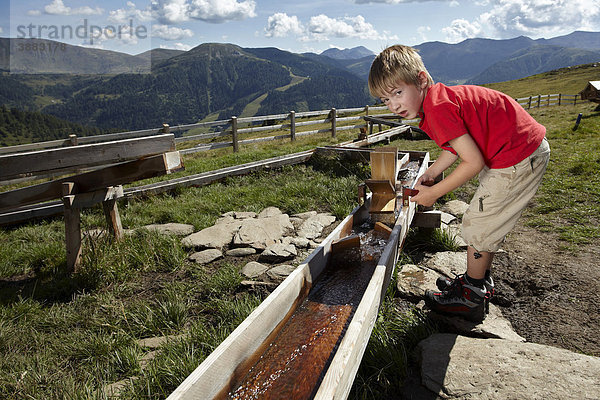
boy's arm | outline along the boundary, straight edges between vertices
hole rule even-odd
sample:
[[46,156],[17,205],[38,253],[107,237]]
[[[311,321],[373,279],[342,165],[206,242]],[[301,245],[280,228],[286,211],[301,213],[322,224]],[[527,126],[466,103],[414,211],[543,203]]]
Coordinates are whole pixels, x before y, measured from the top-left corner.
[[464,184],[480,172],[483,168],[485,164],[482,154],[473,139],[468,133],[451,140],[449,142],[452,147],[457,153],[461,161],[454,171],[438,183],[430,187],[418,184],[414,187],[420,192],[410,200],[425,206],[432,206],[438,198]]
[[435,178],[441,174],[455,162],[458,158],[458,156],[447,150],[443,150],[440,154],[436,160],[424,173],[417,181],[417,185],[422,184],[433,184]]

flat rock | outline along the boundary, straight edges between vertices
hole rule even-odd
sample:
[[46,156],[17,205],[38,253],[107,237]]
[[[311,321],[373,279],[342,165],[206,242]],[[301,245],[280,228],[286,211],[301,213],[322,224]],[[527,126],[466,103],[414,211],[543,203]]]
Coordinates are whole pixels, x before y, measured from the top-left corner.
[[164,224],[152,224],[143,226],[143,228],[148,230],[153,231],[164,234],[171,234],[179,236],[185,236],[189,235],[193,233],[194,229],[193,225],[188,224],[176,223],[168,223]]
[[492,338],[518,342],[525,342],[526,340],[515,332],[511,324],[502,314],[501,310],[493,304],[489,304],[489,312],[483,321],[479,323],[468,321],[460,317],[455,317],[439,314],[429,311],[425,311],[428,315],[429,319],[443,324],[449,332],[461,334],[466,336],[482,338]]
[[243,275],[247,277],[248,278],[253,279],[258,277],[264,273],[270,268],[258,262],[252,261],[251,261],[244,266],[241,271]]
[[278,283],[272,282],[255,281],[249,280],[244,280],[239,284],[243,287],[250,290],[260,290],[258,289],[274,290],[278,285]]
[[194,253],[188,258],[193,261],[199,264],[206,264],[221,258],[223,257],[223,253],[217,249],[209,249]]
[[452,252],[449,251],[445,252],[437,252],[432,257],[425,261],[423,265],[428,268],[438,272],[443,275],[453,278],[455,274],[461,274],[466,271],[467,253],[463,251],[459,252]]
[[281,210],[279,208],[275,207],[268,207],[264,209],[258,214],[257,218],[265,218],[272,217],[283,214]]
[[307,211],[309,212],[305,212],[292,215],[292,217],[297,218],[301,218],[299,219],[305,220],[311,217],[313,217],[317,215],[317,212],[315,211]]
[[306,219],[300,226],[297,236],[302,237],[309,239],[315,239],[321,236],[324,228],[329,226],[336,220],[335,216],[325,213],[320,213]]
[[182,245],[187,248],[213,248],[220,249],[231,243],[234,235],[240,228],[242,221],[234,220],[235,221],[219,223],[192,234],[182,239]]
[[435,289],[436,287],[435,283],[438,276],[441,276],[438,273],[430,269],[417,266],[413,264],[406,264],[401,266],[398,273],[397,286],[401,298],[402,297],[410,300],[423,299],[426,289]]
[[451,214],[459,218],[461,218],[468,208],[469,204],[463,201],[457,200],[451,200],[446,203],[440,207],[441,211]]
[[600,358],[579,354],[562,349],[533,343],[510,342],[500,339],[478,339],[446,333],[433,335],[419,343],[417,347],[421,364],[420,368],[422,384],[435,394],[445,399],[516,399],[597,399],[600,392]]
[[252,247],[256,249],[263,250],[269,246],[278,242],[285,236],[294,232],[294,228],[289,219],[288,214],[279,214],[274,216],[254,219],[249,219],[243,220],[239,229],[234,235],[233,242],[235,246],[246,247]]
[[288,277],[296,268],[296,267],[290,265],[286,265],[282,264],[283,265],[278,265],[268,270],[267,273],[268,277],[274,280],[275,281],[281,281]]
[[238,257],[242,257],[252,255],[257,253],[256,249],[252,248],[236,248],[228,250],[224,253],[228,256]]
[[263,262],[276,263],[292,259],[297,255],[297,251],[295,246],[291,244],[276,243],[269,246],[263,251],[259,257],[259,261]]
[[461,229],[459,225],[453,224],[447,224],[442,222],[440,228],[444,231],[451,237],[452,237],[456,244],[462,249],[466,249],[468,246],[462,237]]
[[445,224],[450,224],[453,222],[457,221],[457,220],[456,216],[453,215],[446,212],[441,211],[441,222]]

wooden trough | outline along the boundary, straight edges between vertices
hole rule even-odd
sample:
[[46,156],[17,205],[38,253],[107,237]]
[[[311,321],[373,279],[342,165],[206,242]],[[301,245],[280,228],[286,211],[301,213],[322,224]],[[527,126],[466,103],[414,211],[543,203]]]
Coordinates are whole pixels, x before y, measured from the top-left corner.
[[[376,319],[399,254],[416,209],[416,204],[397,202],[400,208],[391,224],[385,225],[379,222],[371,230],[380,232],[384,237],[380,256],[374,259],[365,284],[358,291],[358,300],[341,329],[335,345],[328,349],[321,363],[309,362],[310,373],[300,373],[295,363],[308,344],[302,341],[305,328],[301,325],[292,335],[287,327],[291,325],[296,315],[332,268],[332,260],[344,251],[361,245],[353,230],[373,223],[370,214],[374,194],[364,195],[364,203],[356,207],[316,249],[192,372],[168,398],[169,400],[246,398],[328,399],[345,399],[349,394]],[[287,370],[279,370],[276,378],[270,373],[271,383],[262,383],[255,387],[265,388],[264,392],[254,390],[251,397],[240,396],[239,384],[250,372],[257,361],[268,357],[267,352],[275,346],[274,342],[278,336],[284,336],[287,342],[299,339],[299,343],[291,344],[297,348],[289,359]],[[411,186],[429,165],[429,154],[425,152],[400,153],[394,161],[394,176],[411,162],[415,171],[407,181],[394,181],[394,187]],[[284,379],[289,369],[294,376],[285,384],[286,392],[270,393],[268,389],[275,379]],[[301,390],[295,387],[304,383],[312,386]],[[355,289],[352,281],[349,287],[351,292]],[[335,303],[339,309],[347,305]],[[352,266],[343,273],[351,273]],[[381,156],[377,154],[372,160]]]

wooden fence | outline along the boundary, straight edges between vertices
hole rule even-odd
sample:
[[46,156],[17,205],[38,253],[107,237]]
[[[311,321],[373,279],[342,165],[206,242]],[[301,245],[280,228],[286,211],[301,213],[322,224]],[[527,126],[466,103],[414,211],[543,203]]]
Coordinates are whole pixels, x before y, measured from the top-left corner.
[[[240,145],[288,138],[293,141],[298,137],[315,134],[331,132],[332,137],[336,137],[337,132],[353,129],[367,128],[363,116],[380,115],[388,108],[384,106],[366,106],[358,108],[338,109],[303,112],[290,111],[289,113],[250,117],[232,117],[228,119],[174,126],[166,124],[158,128],[83,137],[71,135],[67,139],[4,147],[0,147],[0,155],[53,148],[115,141],[170,133],[175,134],[177,147],[182,147],[181,153],[186,154],[232,146],[234,153],[238,151]],[[578,95],[552,94],[525,97],[515,99],[526,109],[549,106],[577,104]],[[182,144],[187,142],[206,142],[189,147]],[[185,134],[192,130],[207,132],[197,134]],[[226,141],[216,142],[216,138],[226,138]]]
[[546,95],[542,95],[532,96],[514,99],[524,108],[527,109],[544,107],[549,106],[572,105],[576,105],[579,95],[553,94]]

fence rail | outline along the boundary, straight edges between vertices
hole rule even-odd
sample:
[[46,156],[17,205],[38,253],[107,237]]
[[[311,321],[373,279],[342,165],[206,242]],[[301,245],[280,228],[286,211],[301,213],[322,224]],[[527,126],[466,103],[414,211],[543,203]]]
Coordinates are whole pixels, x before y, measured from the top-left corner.
[[[206,143],[182,150],[187,154],[210,149],[226,147],[233,147],[236,152],[240,144],[247,144],[257,142],[289,138],[293,141],[298,136],[330,132],[334,138],[337,132],[346,130],[366,127],[365,123],[357,123],[365,116],[387,110],[385,106],[367,106],[366,107],[298,112],[292,111],[286,113],[262,116],[244,117],[238,117],[234,116],[228,119],[172,126],[165,124],[159,128],[131,131],[84,137],[78,137],[72,134],[66,139],[4,147],[0,147],[0,155],[53,148],[98,143],[171,133],[176,135],[175,141],[178,145],[188,142],[212,140],[223,136],[231,141]],[[557,94],[548,94],[525,97],[515,99],[518,103],[526,109],[559,105],[576,105],[579,95]],[[248,136],[261,133],[266,132],[278,133],[272,136],[242,139],[244,135]],[[329,127],[309,130],[301,130],[316,125],[329,125]],[[192,130],[207,130],[208,132],[183,135]]]

